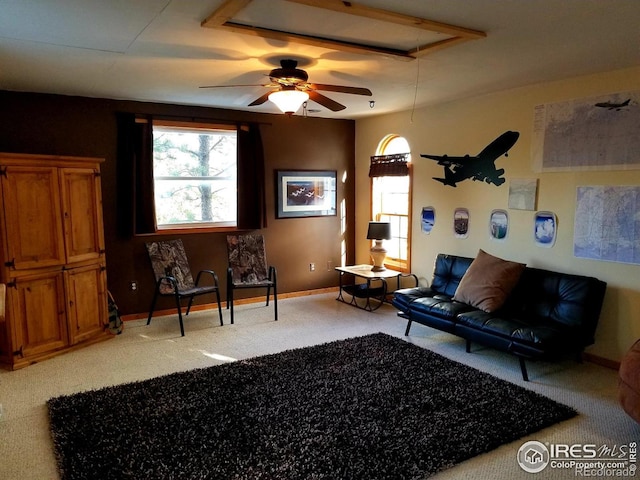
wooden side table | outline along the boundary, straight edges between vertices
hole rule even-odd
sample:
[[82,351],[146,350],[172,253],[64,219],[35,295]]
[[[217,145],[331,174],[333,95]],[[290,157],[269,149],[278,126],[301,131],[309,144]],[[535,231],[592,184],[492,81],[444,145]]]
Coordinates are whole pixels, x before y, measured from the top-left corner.
[[[358,265],[339,267],[335,267],[335,270],[339,272],[340,276],[339,283],[339,293],[337,300],[368,311],[372,311],[377,309],[385,302],[388,291],[387,279],[396,278],[398,282],[402,272],[388,269],[380,272],[372,272],[372,265],[364,264]],[[345,274],[351,275],[355,277],[365,279],[367,283],[362,283],[344,284],[343,279]],[[349,301],[343,296],[344,292],[351,297]],[[364,305],[359,304],[357,299],[364,299]],[[371,302],[375,299],[375,304]]]

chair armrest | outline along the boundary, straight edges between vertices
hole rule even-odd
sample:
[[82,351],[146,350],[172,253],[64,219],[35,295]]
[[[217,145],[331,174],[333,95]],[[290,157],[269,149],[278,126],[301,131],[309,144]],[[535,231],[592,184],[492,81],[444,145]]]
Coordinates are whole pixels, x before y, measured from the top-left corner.
[[218,278],[216,274],[213,270],[202,270],[198,272],[195,282],[195,286],[198,286],[201,276],[203,273],[211,275],[213,279],[215,287],[218,287]]
[[231,267],[227,267],[227,286],[232,285],[233,283],[233,271]]
[[268,279],[271,281],[275,283],[277,279],[277,275],[276,268],[273,266],[269,266],[268,273]]
[[172,276],[165,275],[158,278],[156,284],[156,289],[159,291],[163,281],[165,281],[169,283],[173,289],[175,291],[171,293],[179,292],[178,291],[178,284],[176,279]]

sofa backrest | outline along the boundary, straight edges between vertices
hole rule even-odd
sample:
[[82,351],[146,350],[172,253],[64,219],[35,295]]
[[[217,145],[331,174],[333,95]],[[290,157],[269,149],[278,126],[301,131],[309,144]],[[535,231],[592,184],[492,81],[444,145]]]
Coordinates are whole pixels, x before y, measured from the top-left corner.
[[443,254],[438,254],[435,262],[434,271],[434,275],[430,286],[434,291],[453,297],[454,294],[464,274],[467,270],[474,258],[461,257],[453,255]]
[[505,306],[515,308],[524,315],[530,318],[541,318],[565,325],[570,328],[575,328],[580,338],[575,339],[582,345],[588,345],[593,343],[596,328],[602,308],[606,287],[606,283],[593,277],[562,273],[530,267],[526,267],[519,281]]

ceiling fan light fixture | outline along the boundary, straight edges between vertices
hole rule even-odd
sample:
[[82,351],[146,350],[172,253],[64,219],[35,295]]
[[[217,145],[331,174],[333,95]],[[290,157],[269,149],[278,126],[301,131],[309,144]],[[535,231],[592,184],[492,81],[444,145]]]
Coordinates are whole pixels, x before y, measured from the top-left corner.
[[285,89],[273,92],[268,96],[269,100],[275,104],[283,113],[291,115],[297,111],[301,106],[305,102],[309,99],[309,93],[294,89]]

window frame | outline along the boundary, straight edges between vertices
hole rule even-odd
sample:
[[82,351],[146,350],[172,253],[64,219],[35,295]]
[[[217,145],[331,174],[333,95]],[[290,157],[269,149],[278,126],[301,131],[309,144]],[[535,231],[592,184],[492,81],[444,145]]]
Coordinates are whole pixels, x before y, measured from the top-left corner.
[[[165,224],[159,225],[157,222],[155,194],[152,199],[154,203],[154,214],[156,221],[155,232],[152,234],[182,234],[197,233],[220,232],[232,232],[238,230],[238,207],[237,204],[235,214],[236,218],[234,222],[200,222],[192,224],[181,223],[179,224]],[[238,141],[238,127],[234,125],[213,122],[209,123],[199,122],[192,122],[165,120],[158,120],[154,119],[152,126],[152,137],[156,127],[189,131],[217,131],[224,130],[236,133],[236,141]],[[236,195],[238,190],[238,147],[236,143],[236,164],[235,168],[236,182]],[[153,151],[151,161],[154,162]],[[154,176],[154,191],[155,189],[155,174]]]
[[[406,245],[407,243],[406,261],[390,256],[386,256],[384,264],[389,268],[406,273],[411,272],[411,265],[412,215],[413,166],[411,160],[407,163],[408,169],[407,214],[406,216],[407,220]],[[401,214],[380,212],[374,212],[374,190],[373,186],[374,178],[370,178],[370,217],[376,221],[380,221],[380,217],[384,215],[405,216]],[[391,152],[386,152],[385,150],[393,140],[400,138],[407,139],[402,136],[397,134],[387,134],[379,143],[375,155],[382,155],[391,154]],[[404,237],[397,237],[401,239]]]

